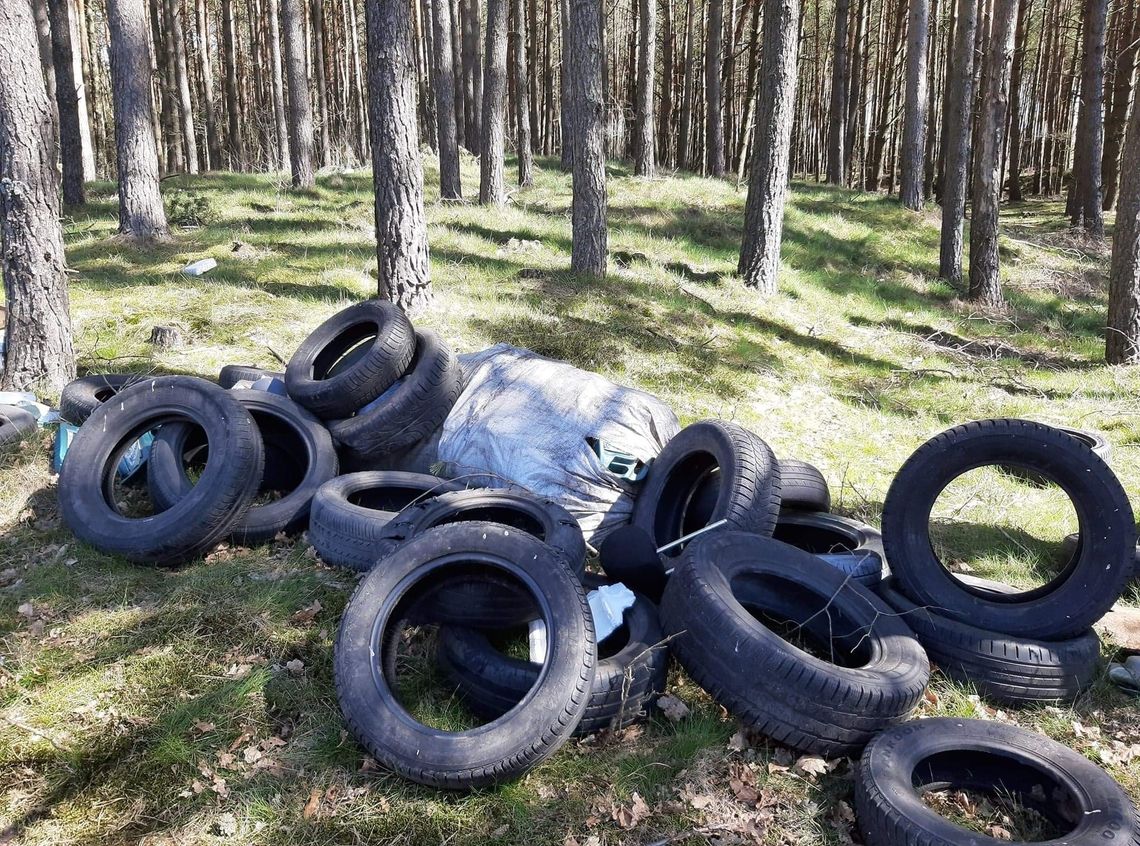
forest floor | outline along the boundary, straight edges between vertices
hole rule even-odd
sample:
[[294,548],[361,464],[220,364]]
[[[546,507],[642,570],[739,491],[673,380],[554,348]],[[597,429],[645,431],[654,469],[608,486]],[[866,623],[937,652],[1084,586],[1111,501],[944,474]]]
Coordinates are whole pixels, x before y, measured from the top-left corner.
[[[354,577],[320,565],[302,540],[254,550],[221,549],[205,562],[168,572],[129,565],[79,546],[59,521],[46,434],[0,458],[0,844],[349,844],[849,843],[853,837],[851,763],[804,759],[737,732],[737,724],[675,669],[669,688],[692,712],[675,724],[661,714],[626,732],[570,744],[518,783],[463,796],[420,788],[378,771],[344,729],[332,683],[332,643]],[[509,341],[658,394],[687,422],[709,417],[733,419],[757,431],[782,456],[811,460],[825,471],[839,511],[876,523],[893,473],[920,443],[949,426],[987,416],[1016,416],[1098,430],[1112,441],[1113,465],[1133,499],[1140,497],[1140,372],[1101,364],[1107,250],[1067,234],[1059,205],[1035,201],[1005,210],[1002,248],[1009,309],[980,314],[937,278],[937,213],[907,214],[892,199],[796,183],[785,227],[781,293],[762,301],[733,278],[742,225],[744,191],[729,183],[682,176],[646,182],[611,168],[611,274],[602,282],[569,276],[569,179],[544,159],[536,182],[501,212],[461,203],[428,203],[436,306],[417,321],[440,332],[459,353]],[[224,175],[165,182],[168,204],[187,208],[200,196],[213,210],[208,224],[178,229],[172,243],[143,250],[116,242],[113,185],[93,185],[91,203],[65,221],[82,371],[124,370],[214,376],[224,363],[276,364],[325,316],[375,291],[371,181],[364,173],[322,175],[315,190],[294,193],[268,176]],[[957,484],[936,516],[946,559],[1021,583],[1038,581],[1075,517],[1063,496],[982,472]],[[1073,706],[998,710],[936,674],[920,713],[1006,719],[1043,732],[1097,760],[1140,801],[1140,709],[1103,680]],[[1033,826],[997,801],[953,795],[937,799],[974,828],[1017,835]],[[182,326],[189,343],[182,349],[155,351],[146,342],[155,324]],[[182,276],[180,267],[206,255],[220,266],[202,279]],[[464,159],[467,196],[475,195],[476,163]],[[429,162],[427,195],[438,197],[436,174]]]

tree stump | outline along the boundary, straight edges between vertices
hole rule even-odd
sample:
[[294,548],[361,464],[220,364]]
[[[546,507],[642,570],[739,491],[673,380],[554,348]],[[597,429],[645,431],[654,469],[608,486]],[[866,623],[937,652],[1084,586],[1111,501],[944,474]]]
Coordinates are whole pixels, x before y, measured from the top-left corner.
[[180,329],[172,326],[154,326],[152,330],[149,342],[156,347],[164,349],[176,349],[184,346],[184,339]]

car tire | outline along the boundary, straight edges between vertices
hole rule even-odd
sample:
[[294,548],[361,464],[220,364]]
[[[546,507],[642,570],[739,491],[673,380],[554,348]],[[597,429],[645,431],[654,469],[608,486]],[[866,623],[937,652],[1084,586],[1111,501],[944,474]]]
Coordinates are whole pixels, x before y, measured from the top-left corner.
[[[883,545],[900,590],[917,604],[937,607],[940,614],[989,630],[1044,640],[1064,639],[1082,634],[1114,604],[1131,577],[1135,560],[1136,527],[1128,496],[1112,470],[1084,443],[1055,428],[1024,420],[983,420],[955,427],[928,441],[907,460],[895,478],[885,499],[882,523]],[[930,538],[930,515],[940,493],[951,481],[973,468],[1012,465],[1037,472],[1056,482],[1072,501],[1082,529],[1081,551],[1054,580],[1034,590],[998,597],[963,584],[949,572],[935,554]]]
[[287,365],[285,379],[288,395],[324,420],[345,418],[377,398],[405,373],[414,353],[415,337],[411,324],[398,306],[376,299],[356,304],[334,315],[323,323],[305,339]]
[[[877,732],[905,718],[923,695],[929,672],[927,657],[907,626],[877,596],[809,553],[760,535],[727,531],[700,538],[686,550],[666,589],[660,610],[664,633],[672,638],[671,649],[691,677],[717,701],[753,729],[805,753],[837,758],[858,752]],[[820,658],[784,639],[771,627],[784,620],[826,654],[840,659],[842,664]],[[759,613],[776,620],[762,622]]]
[[811,512],[831,512],[831,496],[828,484],[821,471],[809,462],[789,459],[779,459],[781,509]]
[[227,389],[231,389],[239,382],[255,382],[263,378],[270,378],[285,379],[285,373],[250,366],[238,365],[226,365],[221,369],[217,381],[220,386]]
[[1129,846],[1140,844],[1140,814],[1123,789],[1105,772],[1082,755],[1038,733],[997,721],[945,717],[916,720],[889,729],[870,742],[859,761],[855,781],[855,811],[863,842],[885,846],[954,846],[1002,842],[996,838],[969,831],[937,813],[924,802],[922,793],[930,789],[972,790],[988,795],[1007,795],[1020,806],[1037,811],[1066,833],[1054,842],[1077,846],[1111,843]]
[[[243,517],[262,479],[263,447],[256,423],[231,393],[207,381],[191,377],[173,376],[147,380],[120,391],[116,402],[100,405],[75,435],[61,469],[58,491],[62,519],[79,540],[106,552],[149,565],[176,565],[203,555],[221,541]],[[110,491],[121,454],[143,433],[168,423],[188,421],[204,429],[213,454],[194,490],[165,511],[141,519],[125,518],[111,500]]]
[[773,538],[820,557],[866,587],[873,587],[880,582],[886,569],[881,534],[873,527],[855,520],[827,513],[782,510],[774,533]]
[[72,381],[61,391],[59,410],[62,420],[77,426],[82,425],[101,404],[132,384],[145,380],[147,377],[136,374],[106,374],[86,376]]
[[[339,705],[352,734],[378,763],[406,778],[431,787],[467,790],[515,779],[554,752],[571,736],[588,705],[596,661],[594,631],[583,587],[562,556],[528,534],[487,523],[473,522],[438,527],[409,541],[363,579],[344,610],[334,651],[334,672]],[[496,720],[466,732],[444,732],[419,723],[399,702],[393,690],[396,683],[393,625],[402,623],[410,606],[414,607],[417,586],[431,579],[446,578],[446,567],[458,565],[499,571],[532,587],[548,633],[548,660],[539,679],[522,702]]]
[[36,418],[24,409],[14,406],[0,405],[0,445],[16,442],[33,432],[39,427]]

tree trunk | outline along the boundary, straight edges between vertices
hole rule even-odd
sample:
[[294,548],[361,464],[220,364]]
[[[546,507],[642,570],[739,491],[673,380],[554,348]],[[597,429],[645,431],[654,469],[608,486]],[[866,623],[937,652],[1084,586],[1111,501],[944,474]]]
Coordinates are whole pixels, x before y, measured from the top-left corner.
[[859,0],[856,12],[856,23],[851,39],[848,99],[847,133],[844,145],[847,167],[844,177],[849,185],[854,167],[856,150],[855,145],[856,138],[862,139],[860,129],[860,118],[865,107],[865,90],[866,86],[865,61],[868,0]]
[[178,108],[184,145],[184,151],[187,170],[191,174],[197,174],[200,170],[191,99],[187,56],[180,10],[181,0],[164,0],[165,12],[175,75]]
[[673,121],[674,101],[673,97],[674,79],[674,46],[675,38],[674,34],[672,0],[665,0],[663,5],[662,36],[662,44],[663,50],[661,96],[656,134],[657,152],[657,159],[667,165],[671,160],[671,137],[673,129]]
[[465,38],[465,64],[469,64],[466,70],[469,81],[469,99],[467,111],[468,123],[467,137],[469,150],[475,155],[481,155],[480,145],[483,137],[482,125],[483,117],[483,60],[480,37],[482,16],[480,0],[465,0],[467,32]]
[[[241,110],[238,92],[238,59],[232,0],[221,0],[223,40],[223,55],[225,67],[225,94],[228,126],[227,133],[227,148],[231,170],[245,170],[245,151],[242,133]],[[298,0],[288,0],[293,3]]]
[[313,47],[313,67],[316,88],[317,120],[319,128],[320,152],[320,160],[323,165],[331,165],[332,147],[330,135],[330,114],[328,103],[324,41],[324,0],[312,0],[311,13],[311,24]]
[[426,218],[423,197],[423,175],[418,146],[412,12],[407,0],[366,0],[366,19],[368,38],[369,93],[378,267],[379,296],[395,303],[407,312],[427,307],[432,297]]
[[507,54],[508,0],[487,0],[487,21],[483,81],[483,95],[479,202],[502,207],[507,199],[504,175],[505,113],[507,94],[507,80],[506,76]]
[[[356,0],[345,0],[349,10],[351,57],[353,81],[353,92],[356,115],[356,144],[358,156],[362,162],[368,155],[369,151],[367,108],[364,91],[364,84],[358,45]],[[440,0],[449,6],[451,0]]]
[[440,190],[442,199],[461,199],[462,193],[455,102],[455,77],[453,63],[451,17],[448,7],[449,0],[432,0],[432,21],[436,63],[435,88],[437,111],[438,152],[440,165]]
[[[1106,361],[1111,364],[1140,364],[1140,166],[1126,167],[1121,175],[1118,208],[1113,240],[1106,348]],[[1140,162],[1140,104],[1134,104],[1124,147],[1124,161]]]
[[884,46],[880,58],[880,64],[884,65],[882,72],[882,95],[879,99],[876,122],[872,130],[867,159],[865,186],[868,191],[878,191],[881,186],[883,160],[891,127],[891,115],[895,100],[892,94],[897,63],[898,49],[906,19],[907,4],[906,0],[897,0],[897,11],[892,32]]
[[656,0],[640,0],[640,25],[637,78],[634,171],[636,176],[653,177],[655,170],[654,95],[655,87],[656,23]]
[[164,173],[180,173],[184,171],[185,163],[180,136],[173,57],[168,40],[164,35],[167,26],[163,9],[165,0],[149,0],[152,31],[151,53],[152,59],[152,73],[158,81],[159,121],[160,125],[159,144],[160,153],[164,153],[164,160],[160,159],[160,167]]
[[834,25],[832,77],[831,82],[830,115],[828,130],[827,181],[835,185],[845,185],[848,166],[848,152],[846,148],[849,69],[847,54],[849,11],[849,0],[837,0]]
[[22,0],[0,3],[0,251],[0,260],[7,308],[5,352],[0,370],[0,387],[10,390],[60,390],[76,375],[62,233],[59,221],[60,208],[53,106],[48,96],[37,44],[37,31],[30,5]]
[[1001,288],[998,236],[998,217],[1001,189],[999,170],[1006,126],[1011,62],[1017,14],[1018,0],[994,0],[990,39],[984,60],[977,149],[974,156],[970,250],[970,273],[969,298],[991,307],[1001,306],[1003,300]]
[[283,170],[290,161],[290,153],[289,134],[285,111],[285,100],[280,29],[278,8],[280,0],[267,0],[268,10],[271,65],[271,84],[273,101],[274,119],[278,149],[278,167]]
[[560,166],[563,171],[573,171],[573,145],[575,132],[573,114],[573,90],[570,69],[573,58],[570,41],[572,36],[570,20],[570,0],[560,0],[561,29],[560,106],[560,131],[561,135]]
[[221,169],[223,165],[223,150],[216,119],[214,81],[213,71],[209,53],[209,19],[206,0],[196,0],[197,34],[199,73],[202,85],[202,100],[201,107],[205,117],[209,168]]
[[941,198],[942,211],[939,276],[956,286],[962,281],[963,224],[968,181],[972,127],[974,63],[978,5],[974,0],[958,0],[953,56],[948,76],[947,91],[948,101],[945,108],[945,168]]
[[800,11],[799,0],[764,0],[763,59],[755,139],[738,272],[747,286],[755,288],[764,296],[774,294],[777,289],[783,219],[788,184],[791,135],[794,116]]
[[717,178],[722,177],[725,169],[721,74],[723,31],[723,0],[709,0],[705,63],[706,133],[706,162],[708,174]]
[[605,276],[607,261],[607,198],[604,135],[604,97],[602,71],[604,59],[600,33],[602,0],[570,0],[570,32],[573,48],[570,54],[570,71],[573,148],[572,249],[571,271],[597,277]]
[[1012,68],[1010,102],[1010,139],[1009,143],[1008,192],[1010,202],[1019,202],[1023,199],[1020,180],[1022,135],[1022,106],[1021,89],[1025,63],[1026,43],[1030,9],[1028,0],[1019,0],[1018,21],[1015,39],[1015,49]]
[[[37,43],[46,92],[53,110],[57,108],[58,98],[56,86],[55,61],[53,57],[53,23],[51,17],[56,14],[54,7],[49,15],[49,7],[41,2],[30,3],[33,12],[35,25],[37,33]],[[57,119],[58,115],[53,112],[53,119]],[[70,29],[67,37],[70,39]]]
[[158,158],[153,127],[153,112],[151,100],[151,70],[148,47],[146,13],[142,0],[107,0],[107,17],[110,34],[110,55],[117,153],[120,235],[141,239],[163,239],[169,234],[160,190]]
[[514,72],[516,96],[516,111],[518,174],[518,185],[529,186],[533,181],[532,131],[537,123],[537,113],[532,111],[530,102],[531,88],[528,72],[526,43],[524,27],[526,22],[524,0],[512,0],[514,12],[514,28],[509,32],[514,44]]
[[695,58],[695,0],[687,0],[685,53],[683,66],[681,107],[677,161],[678,168],[685,169],[689,166],[689,150],[691,143],[693,104],[695,94],[693,81]]
[[928,83],[927,60],[928,35],[930,12],[930,0],[910,0],[909,23],[907,41],[907,64],[904,121],[901,156],[900,199],[904,207],[913,210],[921,210],[926,202],[923,188],[924,170],[924,156],[927,126],[927,89]]
[[314,186],[313,149],[314,126],[305,65],[305,38],[302,28],[302,13],[301,0],[281,0],[281,18],[285,47],[285,62],[288,81],[289,125],[289,145],[292,185],[296,188],[307,188]]
[[67,0],[50,0],[48,7],[50,15],[50,40],[53,65],[65,70],[58,74],[54,88],[57,109],[62,167],[63,202],[69,206],[85,204],[85,191],[81,134],[78,108],[79,100],[74,77],[70,72],[74,64]]
[[1104,192],[1103,210],[1111,210],[1115,202],[1121,161],[1121,152],[1129,106],[1133,92],[1140,38],[1140,13],[1134,3],[1125,3],[1119,41],[1121,48],[1117,51],[1111,108],[1105,118],[1105,147],[1102,165]]
[[1104,237],[1102,165],[1104,143],[1104,126],[1103,113],[1105,48],[1108,0],[1085,0],[1085,11],[1083,57],[1076,148],[1080,153],[1073,176],[1074,200],[1071,222],[1074,227],[1082,225],[1087,232],[1095,237]]

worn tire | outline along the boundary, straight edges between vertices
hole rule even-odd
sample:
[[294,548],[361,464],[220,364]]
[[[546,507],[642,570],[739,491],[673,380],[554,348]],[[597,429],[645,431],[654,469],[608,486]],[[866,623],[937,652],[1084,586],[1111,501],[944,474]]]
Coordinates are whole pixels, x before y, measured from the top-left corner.
[[[786,745],[808,753],[834,758],[853,754],[886,727],[904,719],[921,698],[930,672],[926,655],[906,625],[879,598],[812,555],[772,539],[740,532],[723,532],[701,537],[686,550],[666,589],[661,606],[662,626],[681,665],[711,696],[749,726]],[[750,612],[752,608],[790,622],[833,655],[838,652],[850,666],[841,666],[816,657],[782,638]]]
[[922,788],[973,790],[988,794],[1011,794],[1020,805],[1038,812],[1069,833],[1050,842],[1081,846],[1110,843],[1126,846],[1140,845],[1140,816],[1126,793],[1108,774],[1080,754],[1040,734],[1000,722],[954,718],[932,718],[909,722],[885,731],[868,745],[859,763],[855,781],[855,811],[864,842],[881,846],[958,846],[992,844],[1002,841],[966,830],[941,816],[923,802]]
[[865,586],[872,588],[880,582],[886,570],[881,534],[871,526],[852,519],[821,512],[784,511],[780,514],[773,538],[818,556]]
[[[999,419],[975,422],[952,428],[927,442],[907,460],[892,483],[885,500],[882,523],[883,545],[900,590],[918,604],[938,607],[941,614],[989,630],[1044,640],[1062,639],[1082,634],[1112,606],[1133,574],[1137,531],[1128,497],[1114,473],[1088,445],[1055,428],[1024,420]],[[1067,493],[1076,511],[1084,540],[1079,553],[1052,582],[1033,590],[999,597],[964,585],[945,568],[934,553],[930,537],[930,513],[940,493],[952,480],[976,467],[1012,465],[1035,471],[1053,480]]]
[[227,389],[231,389],[239,382],[246,381],[255,382],[263,378],[275,378],[284,379],[285,373],[244,365],[227,365],[222,367],[217,380],[220,386]]
[[360,411],[352,417],[331,421],[328,426],[334,438],[340,443],[361,455],[384,455],[408,448],[426,438],[441,425],[458,398],[461,388],[461,372],[455,356],[439,336],[428,330],[417,330],[416,351],[406,374],[378,399],[374,408]]
[[[227,536],[244,515],[262,478],[263,450],[261,437],[251,416],[230,392],[198,378],[175,376],[150,379],[122,390],[115,402],[102,404],[74,436],[60,474],[58,492],[62,518],[78,539],[97,548],[146,565],[174,565],[201,556]],[[214,454],[191,492],[166,511],[138,519],[123,517],[111,501],[110,492],[121,453],[143,433],[167,423],[189,421],[204,429]]]
[[821,471],[813,465],[804,461],[789,459],[779,459],[781,506],[782,510],[795,510],[811,512],[831,512],[831,496],[829,487]]
[[[352,306],[334,315],[323,323],[305,339],[287,365],[285,380],[289,396],[323,419],[340,419],[352,414],[377,398],[405,373],[414,353],[415,338],[411,323],[397,306],[378,300],[368,300]],[[361,345],[370,338],[374,339],[366,348]]]
[[35,431],[38,427],[37,419],[24,409],[14,406],[0,405],[0,445],[15,442]]
[[322,485],[313,499],[310,517],[309,540],[324,563],[363,572],[369,571],[380,557],[379,544],[386,526],[398,513],[417,501],[446,492],[462,490],[461,484],[430,475],[393,471],[364,471],[341,476]]
[[[897,590],[889,578],[880,585],[878,593],[910,627],[934,664],[948,677],[958,682],[973,685],[981,695],[995,702],[1016,705],[1031,703],[1071,701],[1092,684],[1098,675],[1101,642],[1095,631],[1091,629],[1076,637],[1061,641],[1045,641],[1014,637],[982,629],[941,616],[935,610],[917,606]],[[1014,590],[1004,585],[975,580],[975,586],[1007,594]]]
[[[728,528],[770,536],[775,527],[780,508],[781,488],[778,464],[769,446],[753,433],[736,424],[711,420],[689,425],[671,439],[651,465],[648,477],[636,500],[631,522],[649,533],[658,548],[713,522],[728,519]],[[720,479],[715,498],[709,493],[716,477]],[[677,547],[665,554],[671,559],[681,554],[681,549]]]
[[[668,649],[665,644],[656,606],[643,596],[638,596],[634,605],[626,611],[624,628],[598,644],[599,655],[589,703],[575,732],[578,737],[630,725],[646,713],[659,693],[664,690],[668,667]],[[440,627],[437,660],[462,695],[469,709],[479,717],[496,719],[514,707],[533,686],[543,665],[506,656],[494,646],[484,631],[472,628]],[[587,592],[605,581],[588,576],[585,580]]]
[[[251,546],[271,541],[280,533],[293,536],[308,527],[311,503],[318,489],[338,474],[338,461],[335,447],[327,430],[316,417],[288,398],[260,391],[238,391],[233,395],[252,417],[259,430],[266,453],[266,465],[282,456],[289,462],[283,473],[278,467],[272,476],[265,471],[258,489],[261,494],[277,491],[284,495],[262,505],[252,505],[232,529],[231,538],[238,545]],[[155,437],[147,464],[147,481],[152,503],[160,510],[171,508],[195,487],[186,473],[185,460],[187,441],[195,427],[173,422],[162,427]],[[288,480],[283,484],[266,481],[271,478]]]
[[[382,567],[373,569],[362,581],[344,611],[334,651],[335,680],[340,707],[352,734],[381,765],[413,781],[434,787],[469,789],[515,779],[554,752],[573,733],[587,706],[597,660],[593,626],[582,585],[561,556],[530,535],[491,524],[474,522],[439,527],[406,543]],[[446,578],[446,566],[459,564],[502,571],[529,586],[549,633],[549,659],[540,678],[522,702],[495,721],[466,732],[452,733],[435,730],[416,721],[397,701],[389,668],[395,663],[390,629],[405,618],[409,605],[415,605],[415,587],[429,579]]]
[[101,404],[132,384],[143,381],[149,377],[136,374],[106,374],[86,376],[72,381],[61,392],[59,409],[60,415],[65,421],[74,425],[82,425],[87,419]]

